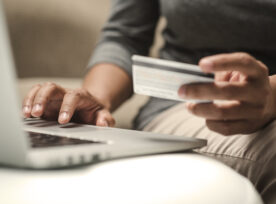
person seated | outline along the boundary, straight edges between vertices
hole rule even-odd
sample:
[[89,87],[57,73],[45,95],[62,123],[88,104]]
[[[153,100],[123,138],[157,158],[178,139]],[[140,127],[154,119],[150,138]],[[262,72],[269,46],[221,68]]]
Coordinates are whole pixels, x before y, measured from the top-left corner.
[[167,24],[163,34],[165,44],[160,53],[160,58],[194,64],[198,64],[204,72],[215,74],[215,82],[211,83],[183,85],[179,90],[179,95],[184,99],[223,100],[229,100],[229,103],[181,103],[173,101],[151,98],[140,111],[134,122],[134,128],[139,130],[208,139],[208,145],[198,150],[200,154],[212,157],[224,163],[249,179],[254,185],[266,203],[276,203],[276,125],[275,121],[276,107],[276,1],[270,1],[193,1],[177,0],[173,1],[151,0],[113,0],[110,18],[103,29],[101,39],[97,46],[89,65],[89,69],[84,79],[82,88],[74,90],[65,88],[50,82],[42,85],[35,85],[26,96],[23,103],[23,111],[24,117],[39,117],[58,120],[61,125],[72,121],[80,123],[114,127],[115,123],[111,113],[133,94],[132,88],[131,59],[132,54],[148,55],[149,49],[153,42],[155,30],[158,20],[161,16],[165,17]]

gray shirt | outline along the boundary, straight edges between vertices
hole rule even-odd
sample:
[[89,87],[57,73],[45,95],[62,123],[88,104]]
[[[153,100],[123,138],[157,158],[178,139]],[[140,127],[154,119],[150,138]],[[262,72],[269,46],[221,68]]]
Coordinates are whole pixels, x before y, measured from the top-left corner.
[[[178,0],[112,0],[112,5],[110,17],[103,29],[101,39],[97,46],[93,56],[89,64],[89,68],[98,63],[107,62],[112,63],[117,65],[126,71],[130,76],[132,75],[131,64],[131,57],[133,54],[148,55],[149,49],[153,41],[154,31],[157,23],[160,16],[164,16],[167,20],[167,26],[163,32],[163,37],[166,43],[159,53],[161,58],[195,64],[203,57],[219,53],[227,53],[241,51],[249,53],[266,64],[269,68],[271,74],[276,73],[276,0]],[[142,108],[134,123],[135,128],[141,129],[159,113],[176,104],[176,102],[161,99],[151,98],[147,104]]]

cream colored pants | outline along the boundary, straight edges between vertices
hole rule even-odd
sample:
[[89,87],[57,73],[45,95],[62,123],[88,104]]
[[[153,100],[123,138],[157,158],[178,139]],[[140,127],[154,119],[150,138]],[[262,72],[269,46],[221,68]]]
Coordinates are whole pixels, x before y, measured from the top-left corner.
[[208,140],[208,145],[195,151],[199,153],[216,159],[231,167],[235,170],[249,179],[254,185],[262,197],[265,203],[276,204],[276,120],[263,129],[253,134],[247,135],[237,135],[229,137],[226,137],[211,131],[206,127],[204,119],[193,116],[186,110],[184,104],[179,104],[164,112],[158,116],[149,124],[143,129],[146,131],[183,136],[206,139]]

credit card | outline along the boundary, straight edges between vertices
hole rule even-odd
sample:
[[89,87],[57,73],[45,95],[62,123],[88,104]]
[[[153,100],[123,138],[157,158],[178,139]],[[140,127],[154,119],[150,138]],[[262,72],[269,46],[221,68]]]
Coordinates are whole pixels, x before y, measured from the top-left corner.
[[[199,66],[189,64],[165,60],[135,55],[132,57],[133,65],[132,64],[133,72],[133,79],[134,93],[144,95],[165,99],[181,101],[187,101],[183,99],[178,96],[178,90],[181,86],[185,84],[196,83],[207,83],[214,82],[214,75],[202,72]],[[188,101],[200,102],[207,102],[200,100],[190,100]]]

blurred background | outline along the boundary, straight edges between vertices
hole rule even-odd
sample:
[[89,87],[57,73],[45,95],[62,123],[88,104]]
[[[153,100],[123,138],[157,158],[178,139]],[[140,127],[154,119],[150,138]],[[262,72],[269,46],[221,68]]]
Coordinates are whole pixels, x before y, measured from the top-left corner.
[[19,78],[34,77],[82,77],[86,66],[99,36],[101,28],[108,17],[109,11],[109,0],[82,0],[80,1],[72,0],[4,0],[4,2],[8,19],[11,37]]
[[[37,83],[41,84],[48,81],[54,82],[69,88],[76,88],[81,86],[81,82],[86,70],[89,59],[93,53],[93,50],[99,38],[101,29],[109,15],[110,4],[110,0],[83,0],[79,1],[75,0],[3,0],[7,17],[14,57],[17,69],[19,90],[22,99],[30,88]],[[146,101],[148,97],[139,96],[135,96],[114,113],[117,123],[117,127],[130,128],[132,119],[139,109]],[[151,56],[157,56],[159,48],[162,46],[162,39],[160,33],[164,25],[163,19],[157,29],[155,44],[151,50]]]

